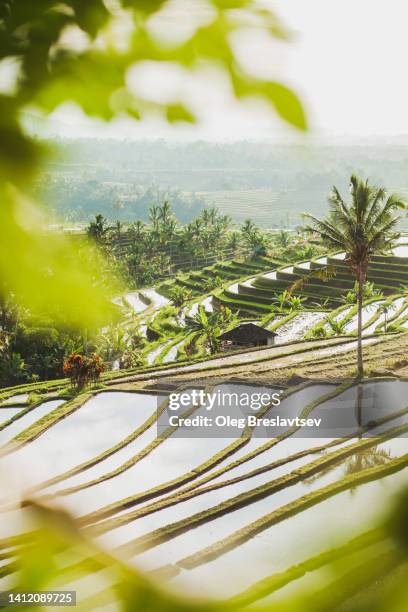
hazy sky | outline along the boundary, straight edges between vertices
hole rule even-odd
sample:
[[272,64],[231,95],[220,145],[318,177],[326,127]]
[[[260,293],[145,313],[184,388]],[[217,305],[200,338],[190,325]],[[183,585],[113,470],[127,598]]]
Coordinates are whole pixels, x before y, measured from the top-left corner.
[[[344,136],[355,137],[408,135],[408,89],[405,63],[408,56],[408,2],[403,0],[265,0],[265,4],[272,6],[295,35],[291,44],[276,43],[265,46],[259,38],[242,38],[239,42],[239,51],[243,61],[265,77],[277,78],[292,86],[300,95],[307,110],[313,134],[319,136]],[[260,105],[243,109],[231,101],[222,83],[213,75],[194,80],[188,79],[177,70],[168,74],[141,70],[133,76],[147,92],[158,97],[180,91],[202,114],[202,124],[192,127],[170,127],[157,120],[142,122],[118,121],[113,125],[102,127],[87,120],[75,109],[66,108],[56,113],[57,123],[53,123],[52,130],[71,136],[102,135],[121,137],[134,137],[225,140],[294,138],[293,130],[285,128]],[[190,0],[188,7],[194,7],[194,0]],[[66,125],[62,129],[59,125],[60,121]]]

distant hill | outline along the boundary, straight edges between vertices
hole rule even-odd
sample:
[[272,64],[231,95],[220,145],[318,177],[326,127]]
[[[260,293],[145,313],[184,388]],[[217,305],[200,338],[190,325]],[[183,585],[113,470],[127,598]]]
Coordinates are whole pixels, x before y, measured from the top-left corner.
[[86,219],[100,211],[109,217],[132,221],[138,218],[146,219],[148,207],[167,193],[182,221],[191,220],[204,205],[216,205],[239,222],[249,216],[257,223],[266,227],[292,227],[299,223],[301,212],[323,213],[326,205],[326,195],[334,183],[346,194],[350,173],[355,172],[408,197],[408,146],[403,143],[389,143],[378,140],[360,145],[277,145],[266,143],[243,142],[224,144],[201,142],[175,144],[164,141],[126,141],[85,139],[81,140],[54,140],[50,143],[59,150],[56,161],[44,168],[44,176],[38,188],[43,197],[56,213],[75,220]]

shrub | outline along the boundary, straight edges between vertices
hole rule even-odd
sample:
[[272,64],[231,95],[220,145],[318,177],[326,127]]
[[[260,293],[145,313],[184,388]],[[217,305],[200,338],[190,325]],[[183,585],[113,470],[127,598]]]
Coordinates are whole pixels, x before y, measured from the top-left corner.
[[172,288],[169,292],[169,297],[172,303],[176,306],[181,306],[188,300],[192,299],[192,291],[184,287],[177,285]]
[[74,351],[64,362],[64,367],[63,365],[64,374],[70,379],[71,383],[79,389],[81,389],[91,382],[94,383],[100,378],[101,373],[105,371],[105,366],[100,356],[95,353],[92,353],[88,356],[82,355]]
[[136,351],[128,350],[122,356],[120,360],[120,369],[131,369],[145,366],[146,364],[144,357],[140,353]]
[[2,350],[0,345],[0,386],[7,386],[24,383],[30,378],[25,368],[25,363],[20,354],[15,352],[12,352],[6,349]]
[[325,338],[329,335],[328,334],[327,330],[322,326],[320,326],[313,329],[309,332],[308,337],[312,338],[313,339]]
[[73,344],[74,339],[66,332],[59,331],[52,327],[39,325],[31,327],[21,323],[18,327],[12,339],[12,351],[19,354],[24,362],[24,368],[28,379],[34,382],[37,380],[45,380],[62,377],[63,372],[63,366],[64,358],[71,353],[74,347]]

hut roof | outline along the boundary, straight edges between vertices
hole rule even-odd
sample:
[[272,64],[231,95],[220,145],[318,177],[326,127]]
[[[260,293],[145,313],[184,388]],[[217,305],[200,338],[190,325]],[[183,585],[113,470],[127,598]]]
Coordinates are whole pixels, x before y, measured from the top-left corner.
[[218,336],[222,340],[229,340],[233,341],[236,340],[250,343],[278,336],[275,332],[268,330],[253,323],[242,323],[236,327]]

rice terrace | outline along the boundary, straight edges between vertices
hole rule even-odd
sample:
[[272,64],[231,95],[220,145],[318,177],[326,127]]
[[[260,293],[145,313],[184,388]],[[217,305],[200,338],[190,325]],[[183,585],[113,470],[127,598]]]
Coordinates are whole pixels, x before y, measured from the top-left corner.
[[[371,256],[362,306],[362,339],[366,377],[361,383],[355,380],[358,316],[356,285],[344,252],[329,252],[315,239],[310,243],[296,233],[262,232],[251,225],[240,230],[243,254],[159,281],[146,289],[128,290],[113,299],[119,317],[113,330],[102,332],[98,349],[110,365],[91,385],[59,378],[2,388],[0,429],[2,474],[14,474],[8,488],[3,490],[2,541],[2,589],[7,590],[14,580],[15,556],[31,535],[20,532],[25,510],[15,506],[22,497],[68,509],[79,529],[108,550],[192,597],[204,586],[208,597],[240,606],[272,601],[299,575],[291,569],[299,563],[299,547],[305,538],[315,540],[309,560],[301,559],[315,571],[333,560],[318,557],[325,544],[319,535],[334,523],[350,551],[384,545],[384,536],[358,540],[368,520],[374,520],[402,485],[406,463],[408,364],[406,359],[408,322],[408,236],[401,235],[389,254]],[[201,427],[194,434],[184,421],[202,423],[220,404],[191,402],[181,407],[181,425],[166,421],[171,396],[182,394],[200,393],[227,394],[281,398],[258,406],[257,416],[245,426],[223,428],[221,435]],[[243,327],[274,331],[272,346],[238,333],[243,345],[219,342],[221,331]],[[123,229],[121,239],[106,236],[97,247],[121,253],[133,246],[131,229]],[[110,579],[100,577],[87,596],[87,606],[103,594],[109,601]],[[313,418],[324,425],[309,435],[297,423]],[[74,565],[62,580],[77,585],[79,569]],[[267,432],[264,423],[272,419],[284,424]],[[325,415],[337,413],[342,409],[336,428]],[[334,533],[330,538],[334,559],[339,544]],[[236,398],[232,414],[243,412]]]
[[285,1],[257,0],[62,0],[3,0],[0,9],[0,609],[52,609],[63,607],[111,612],[402,612],[408,609],[408,183],[407,94],[404,75],[394,58],[407,56],[407,3],[360,0],[353,4],[353,14],[338,0]]

